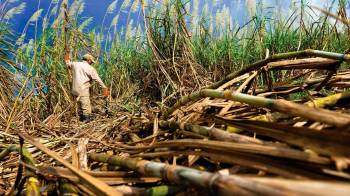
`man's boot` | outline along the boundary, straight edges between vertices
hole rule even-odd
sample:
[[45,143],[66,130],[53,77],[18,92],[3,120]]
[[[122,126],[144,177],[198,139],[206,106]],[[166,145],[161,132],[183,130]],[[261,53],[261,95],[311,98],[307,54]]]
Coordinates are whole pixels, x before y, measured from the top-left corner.
[[85,117],[83,114],[79,114],[79,121],[82,122],[84,121]]
[[81,121],[85,123],[88,123],[92,121],[95,117],[93,115],[89,114],[90,115],[82,115],[82,120]]
[[90,116],[88,115],[82,115],[80,119],[81,122],[87,123],[91,121],[90,118]]

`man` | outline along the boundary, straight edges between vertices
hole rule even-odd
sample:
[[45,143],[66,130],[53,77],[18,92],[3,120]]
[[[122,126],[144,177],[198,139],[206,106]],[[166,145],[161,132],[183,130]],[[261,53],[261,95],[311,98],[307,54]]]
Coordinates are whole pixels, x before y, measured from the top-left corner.
[[72,70],[73,81],[72,86],[72,93],[77,99],[79,107],[79,113],[80,121],[86,122],[90,122],[92,120],[90,99],[89,90],[92,80],[97,81],[103,90],[103,95],[107,98],[109,94],[109,90],[100,78],[95,68],[91,66],[95,61],[93,56],[89,54],[84,54],[82,62],[71,62],[69,54],[66,54],[64,58],[66,64],[68,68]]

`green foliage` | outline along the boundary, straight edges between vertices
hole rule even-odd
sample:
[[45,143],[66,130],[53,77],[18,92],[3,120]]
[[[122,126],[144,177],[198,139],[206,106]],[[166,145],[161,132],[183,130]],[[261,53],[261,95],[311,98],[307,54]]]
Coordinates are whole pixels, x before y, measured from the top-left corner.
[[[35,40],[26,41],[26,27],[18,41],[17,54],[17,62],[34,70],[31,79],[41,97],[36,98],[33,108],[48,108],[49,113],[41,112],[44,117],[53,112],[60,112],[70,104],[70,79],[63,61],[64,49],[64,37],[68,35],[71,54],[73,60],[79,60],[83,54],[88,52],[99,58],[99,62],[95,66],[105,82],[111,89],[114,98],[127,99],[140,93],[148,94],[153,98],[164,100],[168,96],[177,92],[188,93],[188,91],[182,92],[184,86],[190,86],[193,91],[204,85],[196,80],[214,81],[231,72],[242,68],[255,61],[265,58],[267,52],[270,55],[284,52],[301,50],[309,48],[344,53],[349,47],[349,27],[339,22],[335,23],[327,16],[319,15],[315,18],[311,9],[305,0],[291,8],[290,16],[283,16],[279,13],[267,14],[263,5],[256,6],[249,5],[251,21],[242,26],[236,25],[232,20],[230,10],[224,6],[215,5],[216,11],[208,6],[212,1],[204,1],[203,9],[199,11],[198,1],[178,0],[169,0],[163,3],[156,1],[143,1],[143,5],[136,1],[124,0],[121,8],[117,10],[117,1],[112,1],[106,11],[101,27],[88,28],[93,18],[81,18],[85,1],[81,0],[70,6],[70,16],[69,35],[64,34],[62,5],[53,0],[49,10],[45,13],[41,10],[36,11],[28,22],[37,21],[38,16],[43,16],[46,24],[41,33]],[[128,26],[117,29],[120,17],[126,17]],[[104,26],[107,15],[114,17],[107,30]],[[345,10],[346,1],[341,0],[338,5],[337,10]],[[142,20],[141,9],[144,9],[145,21]],[[93,91],[98,93],[99,89],[94,86]],[[138,20],[134,21],[132,16],[138,16]],[[145,33],[147,27],[149,36]],[[279,75],[273,75],[274,79]]]
[[296,92],[298,93],[293,93],[289,94],[289,100],[298,101],[303,100],[306,96],[307,98],[307,93],[305,92]]

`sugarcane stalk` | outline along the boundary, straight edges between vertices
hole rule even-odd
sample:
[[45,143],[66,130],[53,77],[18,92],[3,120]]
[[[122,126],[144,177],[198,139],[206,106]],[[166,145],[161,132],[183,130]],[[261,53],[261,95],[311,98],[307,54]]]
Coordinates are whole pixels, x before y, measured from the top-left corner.
[[244,177],[254,181],[259,182],[273,186],[295,193],[295,195],[311,195],[315,194],[324,196],[333,195],[342,196],[346,196],[350,195],[350,187],[349,183],[345,182],[326,181],[314,180],[296,180],[266,177]]
[[[316,100],[309,101],[305,103],[304,104],[310,107],[320,108],[324,108],[327,106],[332,106],[336,104],[339,100],[349,98],[350,96],[350,92],[346,91],[346,92],[339,93],[325,97],[314,99]],[[282,117],[283,117],[281,113],[273,113],[271,116],[271,117],[267,115],[261,115],[250,118],[248,119],[250,120],[263,121],[267,122],[271,121],[273,122],[277,120]],[[242,130],[236,126],[237,127],[235,127],[228,125],[227,127],[227,131],[230,132],[239,132]]]
[[350,61],[350,56],[349,54],[345,54],[329,52],[317,50],[310,49],[306,49],[308,50],[292,52],[276,54],[268,57],[268,58],[261,60],[258,61],[248,66],[241,70],[232,73],[228,75],[223,79],[207,87],[209,89],[215,89],[234,78],[244,74],[251,71],[259,69],[264,66],[268,63],[274,61],[289,58],[293,58],[305,56],[325,57],[326,58],[333,59],[341,61]]
[[[74,175],[69,169],[58,167],[40,166],[36,168],[29,168],[41,175],[46,176],[55,176],[61,178],[65,178],[73,182],[78,181],[79,181],[79,178]],[[105,178],[109,177],[120,178],[125,178],[133,176],[132,174],[126,172],[116,171],[110,171],[106,172],[102,171],[95,172],[97,171],[83,171],[86,173],[94,177],[99,178]]]
[[187,96],[181,97],[171,108],[167,109],[164,113],[164,119],[175,111],[175,110],[189,102],[198,100],[205,97],[218,98],[230,100],[239,102],[247,104],[251,106],[258,107],[263,107],[267,108],[283,113],[293,116],[298,116],[307,119],[311,120],[325,123],[339,127],[346,127],[350,125],[350,115],[328,110],[318,108],[314,108],[284,100],[277,100],[255,96],[234,92],[227,90],[223,91],[219,90],[203,89]]
[[348,91],[344,91],[346,92],[343,92],[327,96],[328,97],[319,98],[315,100],[310,101],[304,104],[310,107],[323,108],[327,106],[331,106],[335,105],[338,101],[342,99],[349,98],[350,96],[350,92]]
[[[69,40],[69,15],[68,4],[67,6],[68,0],[66,3],[64,0],[63,4],[64,20],[63,19],[64,25],[64,51],[65,55],[70,55]],[[69,84],[71,87],[72,75],[71,70],[66,68],[69,80]]]
[[238,134],[232,133],[230,133],[214,127],[208,127],[196,125],[190,124],[192,123],[169,121],[165,121],[161,120],[160,122],[159,120],[159,126],[163,128],[170,128],[174,130],[180,129],[182,130],[189,131],[200,134],[201,135],[208,136],[215,139],[223,141],[228,141],[240,143],[264,144],[265,143],[261,140],[246,136]]
[[327,86],[332,87],[337,87],[346,88],[350,88],[350,82],[335,82],[333,83],[334,82],[327,84]]
[[62,180],[59,187],[60,193],[62,195],[73,196],[77,196],[79,195],[79,191],[77,187],[70,183],[64,180]]
[[141,195],[145,195],[145,192],[146,188],[144,188],[126,185],[121,185],[114,187],[119,191],[123,193],[123,195],[127,196],[127,195],[131,196],[135,195],[136,196]]
[[[319,83],[323,81],[325,79],[323,78],[319,78],[321,79],[317,79],[308,81],[304,81],[303,84],[293,84],[292,81],[288,82],[292,84],[288,85],[280,86],[274,86],[274,91],[276,92],[270,92],[269,89],[261,89],[256,91],[256,94],[259,94],[259,96],[264,96],[263,93],[267,93],[274,94],[278,93],[278,91],[286,91],[283,93],[290,93],[298,91],[302,89],[307,89],[313,87],[314,85]],[[334,79],[330,81],[328,82],[331,83],[338,81],[337,80],[339,79]],[[296,88],[296,89],[291,91],[292,88]]]
[[210,160],[217,162],[243,166],[244,167],[253,168],[262,171],[268,172],[272,174],[276,174],[287,178],[300,179],[324,179],[323,175],[309,171],[304,165],[302,169],[295,166],[287,161],[279,160],[265,156],[256,155],[245,153],[233,152],[227,153],[220,150],[213,150],[206,152],[202,151],[186,150],[171,151],[167,150],[168,151],[145,153],[132,155],[131,157],[149,158],[164,157],[170,157],[184,155],[194,155],[206,157],[210,158]]
[[332,68],[334,69],[329,70],[327,76],[325,78],[314,90],[317,91],[321,90],[323,86],[325,86],[330,80],[333,76],[335,73],[336,75],[336,68]]
[[329,52],[320,50],[306,49],[305,52],[306,55],[318,57],[322,57],[331,59],[335,59],[336,60],[349,62],[350,60],[350,55],[348,54],[337,53],[333,52]]
[[348,149],[348,142],[350,138],[349,134],[339,133],[335,133],[332,131],[322,130],[318,131],[311,129],[303,127],[295,127],[281,124],[265,122],[261,121],[245,120],[233,120],[219,119],[219,123],[220,122],[242,129],[262,135],[268,136],[287,143],[301,147],[305,149],[310,149],[317,153],[332,156],[350,157],[350,153]]
[[150,146],[141,146],[137,147],[140,152],[151,149],[162,148],[184,148],[184,147],[197,149],[208,150],[220,150],[224,152],[238,152],[255,154],[266,155],[277,157],[299,160],[307,162],[329,165],[332,161],[326,157],[321,157],[314,153],[306,152],[290,148],[279,146],[274,146],[262,144],[246,144],[229,142],[217,141],[212,141],[210,140],[206,141],[198,139],[179,139],[177,140],[173,140],[158,142]]
[[26,186],[26,196],[38,196],[42,195],[40,193],[40,184],[39,180],[35,177],[30,177],[27,179]]
[[[30,195],[31,196],[36,195],[40,195],[40,191],[39,187],[40,185],[39,181],[36,176],[32,176],[28,178],[27,177],[26,186],[26,195]],[[21,149],[19,145],[14,144],[7,146],[0,154],[0,161],[10,154],[12,152],[20,152]],[[31,154],[26,148],[22,148],[22,154],[24,163],[30,166],[35,166],[35,162]],[[26,170],[27,172],[29,171],[27,170]]]
[[0,161],[10,154],[12,152],[19,151],[19,146],[14,144],[8,146],[0,152]]
[[279,61],[273,62],[268,63],[266,66],[269,70],[277,70],[296,69],[322,69],[326,70],[333,69],[340,64],[338,60],[316,57],[318,58],[293,59],[291,61],[290,59],[286,60]]
[[216,173],[212,173],[181,166],[173,166],[162,163],[143,160],[138,160],[126,157],[111,155],[93,153],[89,156],[92,161],[102,162],[121,166],[130,170],[136,171],[143,175],[158,177],[179,184],[192,184],[200,187],[209,189],[213,191],[213,193],[221,195],[233,195],[237,194],[242,195],[250,195],[254,193],[276,195],[286,195],[284,191],[280,189],[276,189],[272,187],[263,185],[259,183],[253,183],[251,181],[238,176],[226,176]]
[[184,188],[180,186],[162,185],[164,186],[158,186],[149,188],[145,190],[144,195],[149,196],[159,196],[174,195],[179,192],[183,190]]
[[271,104],[272,106],[272,99],[270,99],[259,97],[252,96],[241,93],[233,92],[226,90],[227,91],[220,90],[205,89],[198,91],[186,96],[181,97],[171,108],[165,110],[164,114],[164,118],[166,118],[171,114],[177,109],[183,105],[184,105],[190,102],[196,101],[202,98],[208,97],[215,98],[219,98],[226,99],[234,101],[238,101],[249,104],[259,107],[270,107]]
[[36,141],[31,137],[28,135],[24,133],[19,132],[18,135],[22,138],[42,151],[72,171],[80,180],[88,185],[94,193],[101,195],[121,195],[121,193],[106,184],[100,180],[97,179],[77,169],[68,162],[61,157],[55,152],[50,150],[40,143]]
[[[279,113],[273,113],[270,115],[265,115],[267,114],[261,115],[260,115],[249,118],[249,120],[253,120],[269,122],[274,122],[276,119],[284,117],[283,116],[283,114]],[[227,126],[226,131],[230,133],[237,133],[242,131],[242,129],[239,129],[239,128],[228,125]]]
[[308,162],[321,164],[328,165],[332,162],[327,157],[321,157],[314,153],[306,152],[290,148],[284,147],[280,147],[264,145],[256,144],[245,144],[229,142],[217,141],[207,140],[207,141],[199,139],[178,139],[176,140],[172,140],[159,142],[151,146],[146,146],[142,148],[146,149],[165,148],[165,147],[170,148],[184,148],[184,147],[197,149],[208,150],[217,150],[228,153],[233,152],[249,153],[254,154],[266,155],[276,157],[292,159]]
[[[0,162],[3,159],[12,152],[19,152],[20,150],[20,149],[19,145],[13,144],[8,146],[0,153]],[[35,162],[30,152],[25,148],[23,148],[23,154],[24,160],[26,164],[34,166],[35,164]]]
[[70,52],[68,45],[69,39],[68,41],[69,37],[68,39],[69,25],[68,27],[69,23],[69,17],[68,6],[66,2],[63,3],[64,15],[64,50],[65,54],[69,54]]

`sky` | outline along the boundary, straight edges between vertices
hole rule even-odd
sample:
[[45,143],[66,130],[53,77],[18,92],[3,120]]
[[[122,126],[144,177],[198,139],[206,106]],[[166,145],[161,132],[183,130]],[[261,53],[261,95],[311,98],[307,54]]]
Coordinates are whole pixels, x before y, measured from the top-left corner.
[[[19,2],[26,2],[26,7],[23,13],[23,14],[16,15],[11,22],[11,24],[15,32],[19,33],[22,32],[27,22],[32,15],[39,9],[44,9],[43,13],[47,13],[46,12],[50,4],[50,0],[22,0]],[[97,26],[101,23],[105,13],[108,6],[112,1],[110,0],[86,0],[85,3],[85,10],[83,14],[83,18],[84,16],[86,17],[93,16],[94,18],[90,26]],[[29,34],[35,29],[33,28],[28,28]]]
[[[256,11],[257,7],[250,5],[254,4],[258,5],[261,1],[266,12],[272,11],[276,9],[280,9],[280,12],[287,12],[289,7],[291,6],[291,2],[301,0],[197,0],[202,8],[205,2],[209,2],[209,9],[214,10],[213,12],[215,13],[215,7],[221,7],[224,5],[230,10],[231,16],[238,24],[243,24],[249,20],[249,16],[251,11]],[[15,16],[10,21],[11,24],[16,34],[20,35],[33,13],[39,9],[43,9],[43,15],[46,13],[50,4],[51,0],[11,0],[14,1],[13,6],[15,6],[25,1],[26,5],[23,13]],[[114,1],[113,0],[85,0],[85,7],[84,11],[81,16],[81,22],[88,17],[94,17],[89,27],[92,28],[101,26],[102,22],[108,6]],[[108,14],[105,20],[105,25],[109,25],[119,9],[122,4],[124,0],[118,0],[117,7],[115,13]],[[322,6],[329,4],[332,0],[308,0],[309,4],[313,5]],[[128,14],[124,10],[121,14],[120,20],[119,27],[125,25]],[[34,32],[34,23],[28,26],[27,35],[33,36]],[[69,4],[72,4],[73,0],[69,0]],[[41,24],[40,18],[38,23]],[[216,1],[216,5],[212,4]],[[6,0],[0,0],[0,2]],[[192,0],[193,3],[196,0]]]

